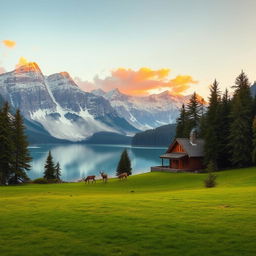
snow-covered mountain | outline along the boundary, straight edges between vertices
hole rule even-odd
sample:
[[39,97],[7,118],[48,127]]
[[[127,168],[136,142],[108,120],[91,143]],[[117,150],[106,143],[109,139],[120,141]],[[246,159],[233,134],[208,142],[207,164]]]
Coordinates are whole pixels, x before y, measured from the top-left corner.
[[122,93],[117,89],[112,90],[107,93],[100,89],[91,91],[94,95],[102,96],[109,101],[112,107],[116,110],[119,115],[124,117],[129,123],[140,130],[144,130],[158,127],[166,124],[175,123],[176,119],[179,114],[179,110],[183,103],[187,103],[190,96],[171,95],[169,91],[163,92],[159,94],[154,94],[147,96],[142,97],[126,95]]
[[4,99],[8,101],[13,108],[19,108],[26,119],[30,121],[40,123],[54,138],[65,139],[72,141],[81,141],[91,136],[97,132],[105,131],[123,134],[133,133],[138,131],[123,118],[119,116],[114,108],[110,104],[108,100],[100,96],[85,92],[80,89],[66,72],[62,72],[45,77],[36,63],[29,63],[11,72],[5,73],[0,75],[0,93]]

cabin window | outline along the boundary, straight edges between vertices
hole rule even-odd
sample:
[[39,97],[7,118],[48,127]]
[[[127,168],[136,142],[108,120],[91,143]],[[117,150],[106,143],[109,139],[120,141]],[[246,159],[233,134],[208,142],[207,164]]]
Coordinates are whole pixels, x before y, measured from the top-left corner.
[[183,152],[181,145],[178,144],[178,152]]
[[184,151],[181,145],[177,143],[174,147],[172,151],[173,152],[184,152]]

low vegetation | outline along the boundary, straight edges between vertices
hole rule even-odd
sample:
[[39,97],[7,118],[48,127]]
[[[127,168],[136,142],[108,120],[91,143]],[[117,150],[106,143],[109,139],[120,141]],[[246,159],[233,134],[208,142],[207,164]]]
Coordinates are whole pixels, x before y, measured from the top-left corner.
[[115,255],[134,256],[139,255],[151,256],[210,255],[226,256],[241,255],[252,256],[256,255],[255,239],[256,235],[256,228],[254,224],[256,220],[256,168],[247,168],[218,172],[218,186],[207,190],[204,186],[204,181],[208,174],[176,173],[153,173],[131,176],[126,180],[111,179],[106,183],[97,180],[96,184],[74,183],[46,184],[30,184],[15,186],[0,186],[0,203],[1,207],[0,216],[0,240],[1,256],[28,256],[63,255],[108,256]]

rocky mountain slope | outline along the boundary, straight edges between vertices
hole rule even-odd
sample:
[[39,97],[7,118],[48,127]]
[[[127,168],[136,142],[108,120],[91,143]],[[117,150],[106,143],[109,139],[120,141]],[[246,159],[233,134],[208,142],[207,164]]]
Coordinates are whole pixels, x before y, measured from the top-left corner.
[[38,123],[55,138],[73,141],[81,141],[91,136],[97,132],[105,131],[122,134],[130,134],[139,131],[128,123],[124,118],[120,117],[116,111],[105,98],[89,93],[84,92],[77,86],[68,73],[64,72],[51,75],[47,77],[43,75],[40,69],[36,63],[29,63],[18,68],[11,72],[5,73],[0,75],[0,93],[4,99],[10,103],[13,108],[19,108],[26,119],[29,121]]
[[119,115],[124,117],[130,124],[141,130],[152,129],[166,124],[175,123],[179,113],[179,110],[183,103],[187,103],[190,96],[173,95],[166,91],[162,93],[158,94],[154,94],[147,96],[142,97],[126,95],[121,93],[117,88],[108,92],[99,89],[97,90],[93,90],[92,93],[99,96],[102,96],[109,101],[112,107],[116,110]]

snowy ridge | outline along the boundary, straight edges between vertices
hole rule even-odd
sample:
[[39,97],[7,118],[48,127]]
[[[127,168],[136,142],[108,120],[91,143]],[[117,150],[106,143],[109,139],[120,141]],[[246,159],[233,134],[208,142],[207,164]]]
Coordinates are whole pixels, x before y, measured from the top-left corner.
[[117,89],[112,90],[107,93],[100,89],[91,91],[96,95],[100,95],[108,99],[112,107],[117,111],[120,116],[124,116],[128,122],[137,128],[141,130],[151,129],[163,125],[171,123],[175,123],[179,113],[179,109],[180,109],[183,103],[187,103],[189,96],[172,95],[167,91],[159,94],[155,94],[143,97],[133,96],[123,94]]
[[[67,72],[58,73],[45,77],[36,63],[29,63],[11,72],[0,75],[0,93],[5,100],[9,101],[13,108],[19,108],[24,116],[29,120],[38,122],[54,137],[60,139],[64,139],[72,141],[79,141],[84,140],[97,132],[105,131],[125,134],[137,131],[127,121],[119,117],[116,112],[111,106],[107,100],[102,97],[82,91],[75,83]],[[122,124],[121,126],[115,121],[119,118]]]

